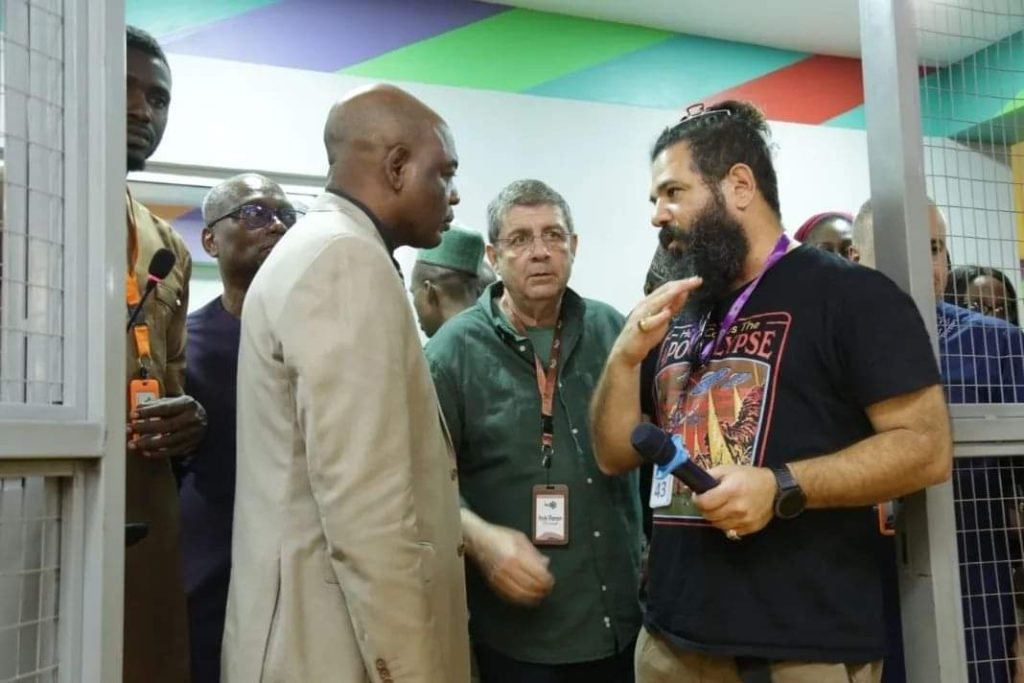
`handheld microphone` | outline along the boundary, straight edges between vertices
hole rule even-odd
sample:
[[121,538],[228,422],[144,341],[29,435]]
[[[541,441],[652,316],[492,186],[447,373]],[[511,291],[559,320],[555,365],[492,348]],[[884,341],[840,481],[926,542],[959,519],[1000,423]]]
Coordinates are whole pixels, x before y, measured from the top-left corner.
[[655,464],[657,471],[655,476],[671,474],[679,479],[698,495],[718,485],[719,482],[698,465],[691,460],[688,451],[678,435],[671,435],[651,423],[643,423],[636,426],[631,435],[631,444],[644,461]]
[[130,315],[126,331],[130,331],[133,324],[142,310],[143,305],[158,283],[164,280],[172,270],[176,262],[176,256],[172,251],[166,248],[160,248],[153,255],[149,264],[147,281],[142,297]]

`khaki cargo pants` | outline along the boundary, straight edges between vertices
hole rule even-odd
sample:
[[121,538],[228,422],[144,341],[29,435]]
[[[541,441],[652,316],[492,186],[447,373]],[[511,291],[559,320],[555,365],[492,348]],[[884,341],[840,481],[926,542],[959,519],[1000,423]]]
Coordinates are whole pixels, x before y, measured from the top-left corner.
[[[683,653],[672,649],[661,639],[650,634],[642,628],[636,645],[635,658],[636,683],[744,683],[737,672],[734,658],[691,653]],[[771,683],[881,683],[882,661],[865,664],[848,665],[844,664],[788,662],[775,663],[771,667]]]

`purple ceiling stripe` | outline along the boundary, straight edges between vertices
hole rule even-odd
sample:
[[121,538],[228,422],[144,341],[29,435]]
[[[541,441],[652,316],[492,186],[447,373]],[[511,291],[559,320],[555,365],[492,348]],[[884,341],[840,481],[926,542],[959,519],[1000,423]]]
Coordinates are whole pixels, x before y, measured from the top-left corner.
[[335,71],[396,49],[506,11],[506,7],[469,0],[284,0],[212,24],[180,38],[166,41],[163,45],[168,52],[319,71]]

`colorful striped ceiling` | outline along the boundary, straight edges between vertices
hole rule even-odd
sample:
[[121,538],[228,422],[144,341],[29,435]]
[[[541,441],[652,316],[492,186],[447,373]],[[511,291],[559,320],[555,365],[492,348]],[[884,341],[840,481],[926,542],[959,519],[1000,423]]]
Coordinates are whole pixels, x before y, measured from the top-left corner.
[[[860,61],[794,52],[613,23],[512,8],[469,0],[175,0],[127,0],[127,20],[155,34],[167,52],[382,79],[407,81],[668,109],[729,96],[755,101],[772,120],[855,128],[865,127]],[[932,72],[921,79],[926,133],[962,138],[1014,142],[1024,139],[1016,124],[1024,99],[1024,37],[1018,33],[950,67]]]

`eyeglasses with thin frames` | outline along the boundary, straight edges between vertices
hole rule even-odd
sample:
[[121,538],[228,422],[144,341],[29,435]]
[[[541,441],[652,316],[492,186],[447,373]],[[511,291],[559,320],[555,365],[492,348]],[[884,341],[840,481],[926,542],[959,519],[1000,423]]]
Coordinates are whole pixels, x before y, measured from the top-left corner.
[[534,253],[538,238],[549,251],[563,251],[567,248],[570,236],[569,232],[556,228],[549,228],[544,230],[538,235],[527,233],[518,233],[508,238],[500,238],[495,241],[511,253],[518,255],[525,252]]

